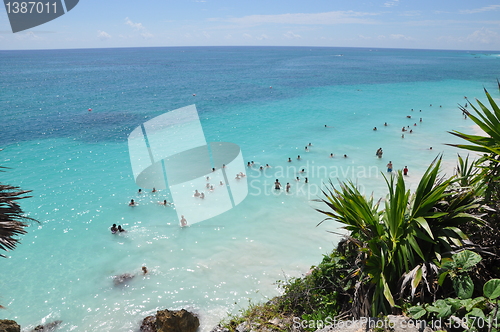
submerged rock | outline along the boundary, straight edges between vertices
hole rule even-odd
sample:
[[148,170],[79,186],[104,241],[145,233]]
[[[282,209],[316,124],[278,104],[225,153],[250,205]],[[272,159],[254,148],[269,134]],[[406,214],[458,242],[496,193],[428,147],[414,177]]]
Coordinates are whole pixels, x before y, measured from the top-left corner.
[[135,277],[134,275],[127,273],[123,273],[125,274],[118,275],[113,277],[114,282],[115,286],[121,285],[122,284],[130,280]]
[[30,331],[34,332],[51,332],[55,331],[62,322],[61,320],[57,320],[46,324],[36,326],[33,330]]
[[11,320],[0,320],[0,332],[19,332],[21,331],[20,326],[15,321]]

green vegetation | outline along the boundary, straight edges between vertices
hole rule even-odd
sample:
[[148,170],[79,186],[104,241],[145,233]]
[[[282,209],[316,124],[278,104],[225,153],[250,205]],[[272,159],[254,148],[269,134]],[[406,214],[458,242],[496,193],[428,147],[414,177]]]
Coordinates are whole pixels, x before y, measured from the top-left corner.
[[[0,250],[8,251],[14,249],[19,241],[17,236],[27,233],[24,228],[28,226],[27,222],[35,220],[24,215],[24,213],[17,201],[24,198],[28,198],[31,196],[22,196],[31,191],[22,190],[18,187],[8,185],[0,184]],[[7,256],[0,254],[2,258]]]
[[478,100],[478,109],[469,103],[476,114],[471,114],[466,107],[461,107],[463,114],[469,117],[485,132],[485,136],[466,134],[456,131],[450,133],[465,140],[469,144],[454,144],[459,148],[484,154],[476,162],[458,156],[457,173],[448,179],[439,176],[441,157],[437,157],[422,177],[415,191],[411,192],[406,188],[404,177],[400,172],[386,179],[388,194],[385,201],[363,196],[354,183],[348,181],[335,186],[330,182],[319,201],[325,204],[318,211],[327,216],[322,222],[331,220],[342,224],[347,234],[337,247],[303,278],[295,278],[281,283],[284,293],[265,304],[254,306],[240,318],[233,317],[226,326],[232,331],[249,316],[253,322],[260,316],[263,324],[277,317],[299,318],[308,321],[325,321],[329,318],[339,319],[383,316],[390,314],[402,314],[417,319],[442,319],[446,330],[500,331],[500,313],[498,309],[500,294],[500,225],[498,213],[500,209],[500,109],[486,90],[491,111]]
[[[35,221],[37,220],[25,216],[23,211],[17,201],[24,198],[28,198],[31,196],[22,196],[31,191],[24,191],[17,187],[6,185],[0,183],[0,250],[9,251],[15,248],[19,241],[18,236],[26,233],[24,228],[28,226],[28,221]],[[6,256],[0,253],[0,257],[6,257]],[[4,309],[4,307],[0,305],[0,309]],[[0,167],[1,172],[4,167]]]
[[500,279],[491,279],[483,285],[482,296],[472,298],[473,291],[475,286],[469,274],[472,268],[481,261],[481,256],[470,251],[466,250],[456,254],[449,260],[443,264],[440,279],[441,285],[448,275],[453,283],[453,287],[458,298],[450,298],[440,299],[430,304],[424,304],[410,307],[407,312],[415,319],[422,319],[447,322],[449,326],[472,331],[497,331],[500,326],[500,314],[498,305],[500,294]]

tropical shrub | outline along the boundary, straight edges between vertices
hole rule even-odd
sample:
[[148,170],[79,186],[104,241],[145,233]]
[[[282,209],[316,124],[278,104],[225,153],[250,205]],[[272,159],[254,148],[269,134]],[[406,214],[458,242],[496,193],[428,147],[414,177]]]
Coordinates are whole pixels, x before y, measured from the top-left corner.
[[445,179],[438,177],[441,158],[437,158],[429,167],[422,177],[414,194],[407,189],[401,172],[386,179],[389,192],[382,210],[379,201],[363,196],[352,182],[341,183],[338,190],[330,181],[330,186],[323,191],[324,198],[319,200],[330,208],[327,210],[317,209],[328,217],[324,220],[333,220],[341,223],[348,232],[347,240],[356,247],[357,255],[353,262],[354,271],[350,274],[358,276],[353,293],[351,315],[356,318],[391,313],[399,306],[409,301],[414,301],[418,292],[420,301],[436,299],[438,267],[443,258],[451,255],[454,250],[467,248],[477,250],[469,241],[467,236],[461,231],[460,226],[468,222],[482,223],[481,217],[470,212],[481,205],[470,188],[463,188],[458,185],[456,177]]
[[411,307],[407,310],[412,318],[419,320],[422,319],[429,322],[439,322],[439,325],[445,326],[449,329],[455,329],[473,331],[497,331],[500,326],[500,313],[498,308],[500,293],[500,279],[492,279],[485,283],[482,288],[482,296],[472,298],[474,287],[470,274],[475,265],[479,263],[481,259],[479,255],[473,252],[466,250],[453,255],[452,258],[443,263],[441,274],[439,280],[441,284],[447,277],[451,278],[455,292],[458,298],[450,298],[440,299],[430,304],[424,304]]

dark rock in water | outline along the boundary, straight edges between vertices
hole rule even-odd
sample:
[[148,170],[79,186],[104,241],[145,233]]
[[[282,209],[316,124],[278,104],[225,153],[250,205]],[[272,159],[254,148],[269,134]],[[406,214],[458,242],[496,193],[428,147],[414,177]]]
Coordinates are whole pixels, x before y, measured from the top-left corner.
[[0,332],[20,332],[21,330],[20,326],[15,321],[11,320],[0,320]]
[[113,277],[115,286],[117,286],[122,284],[134,278],[134,275],[127,273],[123,273],[125,274],[118,275]]
[[36,326],[32,331],[33,332],[51,332],[55,331],[62,322],[61,320],[57,320],[46,324]]
[[167,310],[157,311],[156,318],[156,327],[158,332],[194,332],[198,329],[199,325],[199,319],[193,314],[189,312],[184,309],[177,311],[171,311]]
[[147,316],[143,321],[140,328],[140,332],[157,332],[156,325],[156,317],[154,316]]

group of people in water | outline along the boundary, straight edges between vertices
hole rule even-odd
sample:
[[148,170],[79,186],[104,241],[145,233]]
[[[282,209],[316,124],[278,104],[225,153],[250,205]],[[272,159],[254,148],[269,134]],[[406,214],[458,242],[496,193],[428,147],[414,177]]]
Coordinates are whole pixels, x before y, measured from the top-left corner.
[[[173,204],[169,202],[165,199],[162,201],[158,201],[158,205],[169,206]],[[132,198],[128,205],[131,206],[135,206],[140,205],[133,199]],[[144,194],[143,193],[142,189],[138,189],[138,190],[137,194],[140,195]],[[154,186],[151,192],[152,193],[156,193],[157,191],[155,187]]]
[[112,234],[123,233],[121,232],[125,232],[127,231],[120,226],[122,225],[119,225],[113,224],[111,228],[110,229]]

